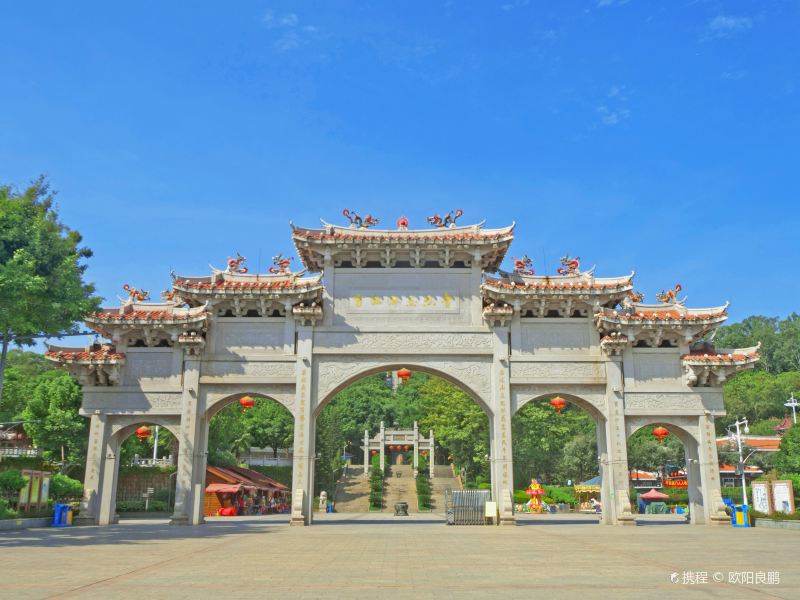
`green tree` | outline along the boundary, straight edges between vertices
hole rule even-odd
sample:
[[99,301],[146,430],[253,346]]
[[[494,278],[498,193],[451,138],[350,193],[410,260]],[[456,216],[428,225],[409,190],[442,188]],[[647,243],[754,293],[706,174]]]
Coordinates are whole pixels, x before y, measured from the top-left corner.
[[717,428],[717,433],[722,434],[730,424],[739,418],[746,417],[750,423],[756,423],[766,419],[783,417],[786,411],[784,404],[792,393],[797,394],[800,390],[800,371],[790,371],[774,374],[762,370],[744,372],[727,382],[724,387],[724,399],[726,411],[726,415],[716,420]]
[[94,287],[82,281],[86,267],[84,260],[91,256],[91,250],[81,246],[81,235],[61,223],[53,203],[53,195],[44,179],[40,178],[20,193],[9,186],[0,186],[0,400],[2,403],[4,372],[9,346],[12,341],[20,345],[32,343],[32,337],[77,332],[77,324],[86,314],[97,310],[100,301],[94,294]]
[[715,338],[715,342],[718,347],[735,348],[755,346],[760,342],[761,346],[760,351],[761,359],[756,369],[762,369],[774,374],[800,369],[800,315],[793,313],[783,320],[776,317],[750,316],[740,322],[718,328]]
[[558,476],[561,481],[571,480],[580,482],[595,476],[598,472],[598,460],[596,436],[588,433],[579,432],[564,445],[562,454],[558,469]]
[[244,422],[254,446],[261,448],[272,447],[275,459],[280,448],[288,448],[293,444],[294,420],[290,412],[283,406],[276,401],[269,399],[256,399],[255,405],[245,413]]
[[[593,418],[582,409],[572,404],[568,404],[559,415],[545,400],[538,402],[530,402],[523,406],[512,418],[512,430],[515,485],[525,487],[533,476],[543,482],[551,483],[558,479],[581,479],[580,473],[572,471],[572,467],[588,468],[593,463],[592,476],[598,472],[596,452],[592,453],[593,461],[587,457],[587,447],[596,432]],[[577,442],[567,452],[567,445],[578,436],[586,437],[582,442]]]
[[775,457],[774,463],[777,469],[783,473],[800,474],[800,427],[794,426],[785,432],[781,441],[780,448]]
[[628,469],[633,470],[655,471],[663,475],[665,464],[676,465],[682,468],[685,466],[685,456],[683,444],[677,436],[673,434],[669,435],[663,442],[659,442],[653,437],[652,433],[655,426],[648,426],[638,430],[629,438],[627,446],[628,452]]
[[442,379],[432,377],[420,387],[420,408],[424,415],[419,424],[422,431],[433,430],[438,443],[446,449],[460,468],[466,469],[468,477],[488,476],[489,433],[488,426],[488,418],[480,406],[458,387]]
[[251,443],[251,436],[246,425],[243,412],[238,403],[232,403],[221,410],[213,416],[209,424],[208,459],[209,463],[216,466],[234,466],[239,463],[240,454],[249,450]]
[[22,412],[22,417],[25,421],[25,429],[35,446],[41,449],[45,458],[60,461],[64,473],[70,465],[81,464],[85,461],[88,432],[87,420],[78,414],[82,398],[80,385],[67,373],[60,371],[51,371],[40,376],[30,398]]
[[8,354],[8,359],[4,377],[5,382],[3,398],[0,402],[0,422],[6,422],[21,419],[21,414],[26,404],[31,397],[41,375],[54,369],[51,362],[46,360],[43,355],[32,352],[27,352],[16,349],[11,349]]

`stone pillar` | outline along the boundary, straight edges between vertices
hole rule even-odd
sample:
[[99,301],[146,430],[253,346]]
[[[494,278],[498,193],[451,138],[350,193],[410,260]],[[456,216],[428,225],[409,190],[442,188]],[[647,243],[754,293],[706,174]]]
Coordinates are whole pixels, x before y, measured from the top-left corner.
[[101,477],[100,488],[99,508],[97,521],[98,525],[104,526],[117,522],[116,507],[116,495],[118,468],[119,448],[120,444],[114,436],[109,436],[103,447],[105,456]]
[[635,525],[634,517],[631,508],[629,493],[629,476],[627,456],[627,442],[624,411],[624,389],[620,357],[614,355],[606,363],[606,375],[607,379],[606,400],[607,419],[605,425],[605,454],[602,489],[605,493],[602,503],[602,509],[604,514],[602,522],[608,524]]
[[385,428],[384,423],[385,422],[381,421],[380,426],[379,440],[380,446],[380,467],[383,472],[385,472],[385,449],[386,445],[385,434]]
[[107,420],[107,416],[97,411],[90,418],[90,427],[84,484],[84,493],[79,514],[75,519],[76,523],[91,524],[97,524],[98,520],[107,442],[110,429]]
[[704,506],[704,495],[702,489],[702,481],[699,457],[699,448],[696,440],[687,435],[684,445],[686,464],[687,486],[690,524],[702,524],[706,522],[707,518],[706,510]]
[[503,525],[515,525],[515,519],[513,509],[513,468],[511,424],[510,374],[508,356],[508,328],[503,326],[493,327],[494,341],[494,357],[492,369],[493,378],[492,385],[492,403],[493,413],[490,425],[491,471],[493,500],[497,502],[499,513],[499,523]]
[[698,455],[697,471],[699,470],[701,498],[703,505],[704,522],[709,525],[726,525],[730,524],[730,518],[725,511],[725,506],[721,496],[719,466],[714,423],[714,416],[707,412],[699,418],[699,425],[700,437],[697,449]]
[[364,436],[364,475],[368,475],[371,463],[371,455],[369,445],[369,431],[365,429]]
[[416,477],[418,473],[419,461],[418,457],[419,455],[419,434],[418,425],[417,421],[414,421],[413,428],[413,469],[414,477]]
[[433,430],[430,430],[429,435],[429,475],[432,480],[434,477],[435,451],[435,443]]
[[297,359],[296,364],[296,406],[294,436],[294,444],[291,525],[311,525],[313,518],[313,507],[314,495],[313,482],[314,458],[314,407],[312,389],[312,355],[313,331],[311,327],[303,325],[298,327]]
[[199,386],[200,361],[198,356],[186,354],[184,361],[181,419],[178,443],[179,449],[178,454],[174,510],[170,523],[176,525],[203,524],[202,511],[199,515],[196,510],[197,502],[203,500],[205,491],[201,488],[205,473],[198,472],[198,464],[202,455],[203,469],[206,450],[203,440],[204,409],[201,405]]

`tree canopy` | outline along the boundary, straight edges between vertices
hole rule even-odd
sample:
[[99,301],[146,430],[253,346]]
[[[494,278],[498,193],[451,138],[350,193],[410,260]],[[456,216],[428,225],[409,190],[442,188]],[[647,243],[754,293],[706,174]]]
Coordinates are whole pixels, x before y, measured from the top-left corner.
[[[94,295],[94,286],[84,282],[85,260],[91,256],[91,251],[81,245],[82,239],[78,232],[61,223],[53,201],[54,197],[45,180],[41,177],[20,193],[10,186],[0,186],[0,340],[2,344],[2,356],[0,360],[0,375],[3,370],[8,347],[11,341],[20,345],[29,344],[33,336],[77,331],[77,323],[88,313],[97,310],[100,299]],[[2,397],[3,380],[0,376],[0,401]]]

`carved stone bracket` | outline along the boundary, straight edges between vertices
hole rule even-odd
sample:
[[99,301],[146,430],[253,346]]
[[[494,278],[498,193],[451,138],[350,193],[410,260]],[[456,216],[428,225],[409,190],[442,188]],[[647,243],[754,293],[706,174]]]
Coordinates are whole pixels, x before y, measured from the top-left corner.
[[205,346],[206,341],[204,336],[194,331],[180,334],[177,339],[178,344],[183,347],[187,355],[192,356],[199,356]]
[[322,307],[315,302],[310,305],[303,303],[294,306],[292,312],[297,322],[302,325],[308,326],[312,326],[321,320],[323,315]]
[[601,349],[607,356],[621,355],[625,348],[628,347],[630,341],[627,336],[618,332],[612,332],[612,333],[603,337],[600,342]]

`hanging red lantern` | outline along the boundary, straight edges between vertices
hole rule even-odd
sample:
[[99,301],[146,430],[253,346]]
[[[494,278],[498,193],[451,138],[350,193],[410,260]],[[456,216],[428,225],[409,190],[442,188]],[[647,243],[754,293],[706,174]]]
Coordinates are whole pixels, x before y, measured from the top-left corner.
[[373,456],[377,455],[378,451],[376,450],[372,450],[370,454]]
[[561,398],[560,396],[556,396],[550,400],[550,405],[560,414],[567,404],[565,399]]
[[403,382],[401,383],[406,383],[412,374],[412,373],[409,369],[405,368],[402,368],[397,371],[397,374],[398,378]]
[[151,430],[149,426],[143,425],[136,429],[135,434],[138,438],[140,442],[143,442],[151,436]]
[[394,451],[395,450],[395,446],[393,445],[389,445],[388,447],[390,451]]
[[403,448],[404,451],[408,451],[410,449],[410,445],[404,445]]
[[669,436],[669,430],[662,426],[659,426],[654,429],[652,433],[655,438],[660,442],[658,443],[663,443],[665,439]]
[[422,450],[421,452],[422,456],[427,456],[428,452],[427,450]]
[[244,413],[250,408],[254,407],[255,402],[253,398],[249,396],[244,396],[238,401],[243,410]]

